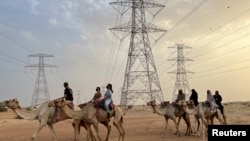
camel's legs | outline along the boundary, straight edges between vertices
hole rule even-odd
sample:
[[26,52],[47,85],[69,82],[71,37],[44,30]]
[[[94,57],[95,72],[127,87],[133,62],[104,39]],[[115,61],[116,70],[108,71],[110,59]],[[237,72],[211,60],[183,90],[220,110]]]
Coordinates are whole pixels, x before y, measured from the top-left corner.
[[44,119],[43,122],[42,120],[36,130],[32,136],[32,140],[35,140],[37,135],[41,129],[47,125],[46,121]]
[[192,131],[191,126],[191,122],[188,114],[184,113],[183,116],[183,118],[187,126],[186,135],[190,135]]
[[[227,125],[226,115],[223,114],[224,124]],[[224,112],[225,112],[225,111],[224,110]]]
[[113,124],[117,129],[119,132],[119,136],[118,141],[120,141],[120,140],[122,136],[122,141],[124,141],[125,132],[120,121],[114,121]]
[[105,122],[101,122],[107,129],[108,133],[106,137],[105,141],[108,141],[109,135],[110,135],[111,127],[109,124],[109,121],[103,121]]
[[57,139],[53,126],[53,124],[47,124],[50,130],[55,141],[57,141]]
[[74,120],[72,124],[74,128],[74,141],[77,141],[80,133],[80,126],[81,120]]
[[101,141],[101,138],[99,134],[98,122],[94,122],[93,125],[96,132],[97,137],[99,141]]
[[201,117],[202,121],[202,125],[203,131],[202,129],[203,134],[202,132],[203,136],[201,137],[205,138],[205,135],[207,128],[208,125],[205,118],[203,116]]
[[176,123],[176,118],[171,119],[174,121],[176,129],[176,133],[175,134],[180,136],[179,128],[177,122]]
[[[72,123],[75,125],[72,125],[76,128],[74,128],[75,132],[78,131],[78,136],[77,133],[75,133],[76,137],[77,138],[73,140],[76,141],[77,141],[79,137],[81,126],[85,128],[86,130],[87,131],[88,131],[87,127],[86,122],[83,121],[85,120],[81,120],[79,123],[78,121],[77,119],[77,122]],[[90,126],[90,134],[89,134],[92,141],[96,141],[95,137],[91,129],[91,124]]]
[[85,126],[83,127],[86,127],[87,131],[87,141],[90,141],[91,138],[92,141],[96,141],[96,140],[92,132],[91,128],[91,124],[90,124],[86,122],[84,122]]
[[180,117],[179,115],[177,124],[179,127],[180,119],[181,121],[181,116]]
[[165,128],[165,135],[163,137],[165,138],[167,135],[168,123],[168,119],[170,119],[166,116],[164,116],[165,118],[166,123]]
[[200,121],[198,116],[195,116],[198,126],[197,124],[197,133],[199,131],[200,123]]

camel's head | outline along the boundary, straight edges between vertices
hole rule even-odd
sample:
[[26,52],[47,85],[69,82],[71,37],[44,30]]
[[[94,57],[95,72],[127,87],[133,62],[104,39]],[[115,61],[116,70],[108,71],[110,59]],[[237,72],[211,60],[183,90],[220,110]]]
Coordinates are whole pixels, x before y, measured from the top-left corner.
[[66,101],[64,99],[60,99],[58,100],[54,100],[54,104],[56,108],[57,106],[59,108],[64,106],[67,105]]
[[180,106],[183,110],[187,108],[187,102],[183,100],[181,101],[180,102]]
[[191,109],[195,108],[195,105],[193,100],[188,100],[190,101],[186,101],[187,106]]
[[54,101],[50,101],[48,104],[48,107],[56,107],[55,102]]
[[147,102],[147,106],[156,106],[156,101],[154,100]]
[[9,107],[11,109],[16,109],[20,108],[20,106],[18,101],[15,97],[14,99],[7,100],[0,103],[0,107]]

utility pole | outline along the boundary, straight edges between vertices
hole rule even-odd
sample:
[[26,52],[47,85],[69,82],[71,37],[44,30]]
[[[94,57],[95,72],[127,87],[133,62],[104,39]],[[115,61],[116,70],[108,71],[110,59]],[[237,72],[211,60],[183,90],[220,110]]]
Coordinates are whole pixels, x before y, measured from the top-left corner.
[[80,90],[78,90],[76,94],[74,94],[76,97],[76,103],[77,105],[81,104],[81,97]]
[[130,41],[129,46],[128,57],[125,72],[124,82],[123,84],[120,105],[126,108],[129,105],[133,105],[140,96],[146,103],[150,100],[156,100],[157,102],[161,102],[164,100],[155,64],[151,46],[149,40],[148,33],[155,32],[165,32],[167,30],[161,29],[150,23],[146,23],[146,17],[145,15],[148,8],[156,8],[163,9],[165,6],[158,3],[153,0],[121,0],[110,3],[119,13],[123,14],[125,13],[118,10],[123,8],[115,8],[117,6],[128,7],[127,11],[132,10],[131,20],[127,23],[110,28],[111,31],[128,32],[130,35]]
[[47,67],[51,68],[52,67],[58,67],[54,65],[46,64],[44,62],[44,58],[47,57],[54,57],[53,55],[41,54],[33,54],[28,56],[29,57],[38,57],[39,59],[39,63],[37,64],[31,64],[24,67],[37,68],[38,68],[38,72],[36,81],[35,86],[31,103],[31,106],[36,106],[34,105],[40,104],[49,100],[50,100],[49,92],[47,84],[45,72],[45,68]]
[[186,95],[186,99],[190,97],[191,91],[189,86],[188,77],[187,79],[188,74],[193,74],[193,72],[187,70],[185,66],[185,62],[188,61],[192,61],[194,60],[185,57],[184,54],[184,49],[193,49],[190,47],[186,46],[182,44],[177,44],[168,48],[172,48],[177,49],[177,57],[175,58],[170,59],[167,61],[176,61],[177,63],[177,70],[175,70],[168,73],[175,74],[176,74],[176,78],[175,85],[173,93],[172,101],[175,101],[177,97],[179,88],[180,90],[181,88]]

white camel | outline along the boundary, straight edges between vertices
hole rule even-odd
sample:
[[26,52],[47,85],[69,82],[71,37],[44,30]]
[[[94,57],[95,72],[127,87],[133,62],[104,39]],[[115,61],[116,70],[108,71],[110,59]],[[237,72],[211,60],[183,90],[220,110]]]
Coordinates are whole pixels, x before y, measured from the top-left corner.
[[[61,109],[67,116],[73,119],[84,120],[86,124],[88,133],[87,134],[87,140],[89,140],[90,132],[90,127],[92,124],[94,128],[99,141],[101,141],[101,139],[99,133],[98,123],[101,122],[105,122],[109,123],[111,117],[114,117],[113,122],[119,133],[119,136],[118,141],[121,139],[124,141],[125,133],[125,132],[122,125],[123,121],[122,110],[118,106],[114,106],[114,107],[110,112],[110,117],[107,117],[107,112],[101,109],[96,109],[93,104],[94,103],[89,103],[80,110],[79,111],[75,111],[69,108],[66,104],[65,100],[55,100],[55,105]],[[106,141],[108,140],[108,135],[106,138]]]
[[193,101],[185,101],[181,103],[181,106],[185,112],[191,115],[194,115],[196,119],[196,122],[198,122],[198,126],[196,132],[198,133],[199,128],[200,124],[199,119],[201,119],[202,123],[202,129],[203,127],[202,133],[203,131],[203,137],[207,136],[205,134],[207,130],[207,126],[210,124],[213,124],[213,120],[215,116],[218,120],[219,120],[221,124],[225,124],[224,123],[223,117],[219,109],[213,110],[215,111],[210,111],[210,107],[206,106],[203,102],[200,103],[196,106],[195,107]]
[[[191,129],[191,125],[189,117],[189,115],[184,112],[184,111],[180,109],[176,106],[174,106],[172,102],[172,104],[166,104],[164,108],[164,111],[161,111],[156,108],[156,101],[154,100],[149,102],[148,101],[147,105],[152,107],[154,111],[155,112],[159,115],[164,117],[166,121],[165,132],[165,136],[164,136],[165,138],[167,134],[168,120],[168,119],[172,119],[174,122],[176,129],[176,133],[174,133],[180,136],[179,128],[179,124],[182,116],[187,126],[186,133],[186,135],[190,135],[192,131]],[[179,117],[178,122],[176,120],[177,117]]]
[[[17,99],[9,99],[11,100],[7,100],[0,103],[0,106],[3,106],[8,107],[14,111],[17,115],[24,119],[29,120],[38,120],[39,122],[39,124],[37,128],[32,136],[32,140],[35,140],[40,130],[47,125],[48,125],[49,128],[55,141],[57,141],[57,139],[53,126],[53,124],[57,123],[57,122],[65,120],[70,118],[68,116],[61,112],[58,112],[60,119],[58,120],[56,120],[57,115],[56,114],[56,108],[54,107],[48,107],[48,103],[50,102],[46,102],[37,108],[33,110],[29,111],[25,109],[22,109]],[[80,121],[82,120],[76,120],[75,119],[74,124],[80,124],[83,126],[85,126],[83,122]],[[91,132],[90,130],[90,135],[92,140],[96,140],[91,136]],[[77,109],[81,109],[76,107],[75,107]]]

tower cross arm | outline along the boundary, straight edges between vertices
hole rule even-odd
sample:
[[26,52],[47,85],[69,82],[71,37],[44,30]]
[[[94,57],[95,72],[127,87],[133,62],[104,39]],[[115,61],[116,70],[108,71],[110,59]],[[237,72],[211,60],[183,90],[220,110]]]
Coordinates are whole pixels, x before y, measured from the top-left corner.
[[35,64],[30,64],[32,65],[27,65],[24,67],[56,67],[58,66],[47,64],[41,64],[43,65]]
[[140,6],[146,8],[150,8],[161,7],[165,7],[165,5],[159,3],[153,0],[125,0],[121,1],[117,1],[108,3],[111,5],[116,5],[120,6],[129,7]]

